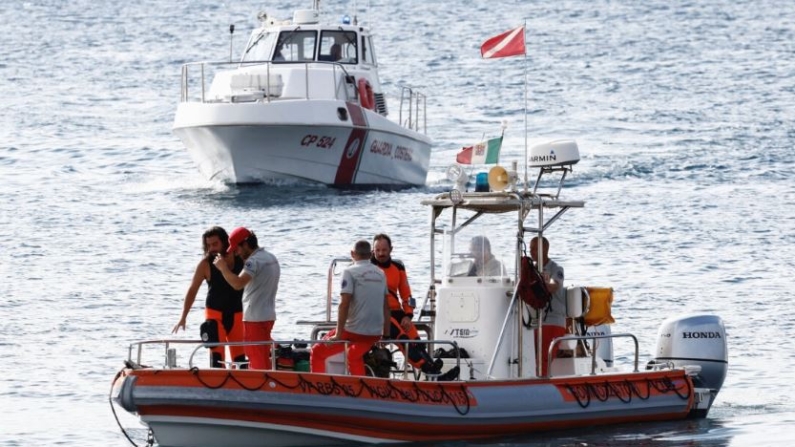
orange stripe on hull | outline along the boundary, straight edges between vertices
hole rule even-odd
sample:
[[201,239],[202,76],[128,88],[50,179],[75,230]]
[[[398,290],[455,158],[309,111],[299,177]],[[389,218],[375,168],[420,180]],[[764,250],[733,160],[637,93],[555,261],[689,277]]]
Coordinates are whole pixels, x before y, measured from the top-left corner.
[[624,401],[630,400],[635,397],[643,399],[653,396],[659,396],[671,393],[676,393],[682,396],[688,396],[688,408],[692,407],[694,397],[692,380],[681,370],[644,373],[641,377],[636,374],[610,375],[557,379],[553,382],[566,402],[574,401],[581,402],[586,398],[594,397],[598,400],[617,399]]
[[[391,380],[377,378],[273,371],[261,371],[205,369],[201,370],[136,370],[131,374],[137,377],[136,387],[159,387],[222,388],[226,390],[244,390],[268,393],[285,393],[305,395],[355,395],[361,399],[386,400],[396,402],[429,405],[455,405],[472,407],[477,406],[477,400],[468,391],[463,382],[422,382]],[[361,392],[363,388],[368,392]]]

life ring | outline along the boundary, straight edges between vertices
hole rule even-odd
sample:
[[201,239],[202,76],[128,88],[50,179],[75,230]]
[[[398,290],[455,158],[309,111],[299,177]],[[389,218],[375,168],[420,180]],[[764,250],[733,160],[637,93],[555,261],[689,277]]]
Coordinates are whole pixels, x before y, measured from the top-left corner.
[[358,92],[361,106],[371,110],[375,110],[375,104],[374,93],[371,85],[367,79],[361,78],[358,81]]

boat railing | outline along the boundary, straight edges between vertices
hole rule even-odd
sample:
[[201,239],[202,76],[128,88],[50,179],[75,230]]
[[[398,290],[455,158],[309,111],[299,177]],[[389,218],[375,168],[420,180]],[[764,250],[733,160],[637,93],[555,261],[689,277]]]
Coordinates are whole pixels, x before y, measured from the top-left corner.
[[[339,257],[332,259],[332,260],[329,266],[327,277],[326,308],[326,318],[325,322],[331,322],[332,308],[333,284],[333,277],[339,274],[337,268],[341,264],[350,265],[354,260],[350,257]],[[303,323],[299,322],[299,324],[307,324]]]
[[151,345],[163,345],[164,364],[167,366],[173,364],[175,352],[171,345],[183,345],[201,343],[203,341],[189,340],[160,339],[156,340],[150,340],[131,343],[128,347],[128,354],[127,363],[134,366],[141,366],[144,347]]
[[[336,321],[314,321],[300,320],[295,323],[299,325],[312,325],[313,327],[309,337],[313,340],[318,339],[320,334],[324,333],[336,328]],[[433,331],[432,324],[429,322],[418,321],[413,323],[418,332],[425,333],[428,340],[432,340],[433,336]]]
[[[639,372],[639,344],[636,336],[629,333],[617,333],[619,334],[587,335],[572,335],[556,338],[550,344],[547,354],[547,365],[551,365],[553,360],[555,360],[554,355],[557,352],[559,344],[564,341],[591,341],[591,346],[596,346],[596,339],[631,338],[634,343],[634,368],[633,372]],[[591,356],[591,375],[596,375],[596,357],[597,359],[596,350],[592,348]],[[546,377],[549,377],[549,367]]]
[[[170,369],[178,368],[176,362],[177,358],[175,345],[195,345],[188,359],[188,369],[198,368],[198,365],[194,363],[194,359],[200,350],[218,347],[235,346],[260,346],[265,345],[270,346],[271,364],[272,370],[276,370],[279,356],[277,346],[292,346],[299,345],[308,346],[321,343],[326,344],[343,344],[347,352],[347,345],[351,342],[344,340],[334,341],[318,339],[308,340],[284,340],[237,342],[222,342],[212,343],[199,340],[181,340],[159,339],[131,343],[128,348],[128,354],[127,365],[134,368],[145,368],[150,366],[143,366],[143,355],[144,347],[150,345],[163,345],[163,356],[165,368]],[[435,345],[450,346],[450,352],[459,353],[458,345],[455,341],[449,340],[381,340],[377,344],[386,345],[404,345],[404,351],[408,352],[408,344],[426,344],[431,351]],[[405,379],[409,376],[409,364],[408,359],[404,359],[402,371]],[[245,366],[248,362],[228,362],[233,369]],[[347,356],[342,356],[344,363],[343,375],[348,375]],[[460,367],[461,357],[456,355],[456,366]]]
[[[278,67],[302,65],[304,72],[304,90],[303,95],[290,94],[290,99],[317,99],[328,98],[327,90],[320,88],[313,90],[310,85],[310,72],[322,72],[314,69],[321,65],[332,67],[328,72],[334,87],[334,99],[343,100],[353,100],[345,81],[351,77],[343,65],[335,62],[309,61],[301,63],[291,63],[264,61],[231,62],[227,61],[202,61],[183,64],[181,70],[181,91],[180,102],[219,102],[219,98],[207,98],[208,89],[207,84],[209,78],[220,69],[226,68],[265,67],[264,73],[266,81],[260,90],[241,95],[234,95],[230,88],[229,102],[235,102],[235,98],[244,96],[249,100],[260,100],[268,102],[281,96],[282,86],[276,86],[271,84],[271,73],[278,74],[284,70],[274,70],[274,67]],[[193,93],[194,89],[198,89],[199,94]]]
[[401,125],[417,132],[427,133],[427,118],[426,114],[427,98],[425,95],[409,87],[403,86],[401,88],[399,112],[398,118]]
[[[424,333],[425,337],[418,340],[383,340],[379,343],[398,345],[403,345],[403,352],[408,352],[408,344],[428,344],[431,349],[433,344],[437,343],[442,344],[448,344],[457,349],[451,352],[458,352],[457,343],[448,341],[433,340],[433,328],[431,322],[415,322],[414,325],[418,333]],[[299,321],[295,324],[304,325],[313,325],[310,335],[310,339],[316,342],[326,333],[336,328],[336,321]],[[404,378],[408,375],[408,363],[404,358],[403,367]],[[457,362],[457,366],[460,362],[460,357]]]

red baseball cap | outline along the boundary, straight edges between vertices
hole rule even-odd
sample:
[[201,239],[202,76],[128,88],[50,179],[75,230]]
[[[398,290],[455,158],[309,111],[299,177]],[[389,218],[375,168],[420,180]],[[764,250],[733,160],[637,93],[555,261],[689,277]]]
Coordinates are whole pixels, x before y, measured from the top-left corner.
[[240,243],[247,239],[251,236],[251,232],[247,228],[243,227],[239,227],[234,229],[231,233],[229,237],[229,247],[227,251],[227,255],[233,253]]

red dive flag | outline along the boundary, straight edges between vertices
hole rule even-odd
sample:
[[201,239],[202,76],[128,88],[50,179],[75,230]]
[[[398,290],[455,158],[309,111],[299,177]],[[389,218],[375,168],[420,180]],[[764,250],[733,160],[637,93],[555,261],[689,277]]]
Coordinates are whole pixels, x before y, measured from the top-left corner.
[[482,58],[497,58],[521,55],[525,54],[525,32],[524,25],[491,38],[482,44],[481,49]]

